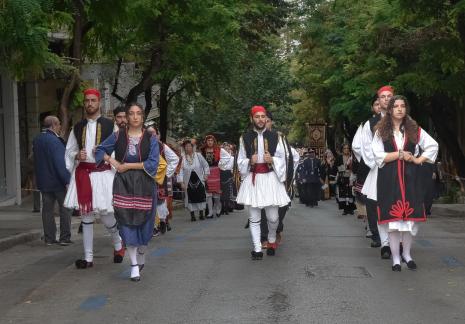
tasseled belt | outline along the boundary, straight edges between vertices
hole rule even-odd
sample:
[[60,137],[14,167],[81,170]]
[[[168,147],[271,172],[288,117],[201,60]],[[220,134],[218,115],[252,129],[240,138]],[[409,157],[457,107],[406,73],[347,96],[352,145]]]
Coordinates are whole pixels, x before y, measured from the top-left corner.
[[257,163],[251,167],[252,177],[252,182],[254,186],[255,184],[255,178],[256,174],[260,174],[267,173],[271,172],[272,170],[267,163]]

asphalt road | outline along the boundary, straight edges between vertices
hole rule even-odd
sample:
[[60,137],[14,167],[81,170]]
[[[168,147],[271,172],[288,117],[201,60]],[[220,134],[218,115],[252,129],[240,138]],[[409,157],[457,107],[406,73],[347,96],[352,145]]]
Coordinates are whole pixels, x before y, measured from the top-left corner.
[[0,323],[465,323],[465,220],[460,218],[433,217],[421,227],[412,251],[419,268],[416,272],[408,271],[404,265],[401,273],[391,272],[391,261],[379,259],[379,250],[370,248],[360,221],[353,216],[341,216],[334,201],[320,203],[319,207],[311,209],[295,203],[286,218],[283,242],[274,257],[266,257],[261,261],[252,261],[249,256],[252,246],[249,232],[243,228],[247,217],[245,212],[238,212],[213,220],[191,223],[185,211],[178,211],[173,222],[173,231],[152,240],[141,282],[135,283],[129,280],[129,263],[127,259],[121,264],[113,264],[110,238],[105,236],[102,225],[97,225],[95,245],[95,265],[92,269],[78,270],[73,267],[74,260],[81,256],[82,245],[79,236],[74,236],[75,244],[69,247],[47,247],[39,242],[18,246],[0,253]]

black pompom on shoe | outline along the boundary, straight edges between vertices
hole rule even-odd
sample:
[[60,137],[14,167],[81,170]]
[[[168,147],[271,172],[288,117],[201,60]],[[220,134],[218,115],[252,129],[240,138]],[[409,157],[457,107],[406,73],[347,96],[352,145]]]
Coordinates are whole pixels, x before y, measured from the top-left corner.
[[401,266],[400,264],[396,264],[392,266],[392,271],[397,272],[401,272]]
[[383,246],[381,249],[381,259],[390,259],[391,257],[391,251],[389,246]]
[[85,260],[81,259],[79,259],[75,261],[75,265],[77,269],[85,269],[93,267],[93,262],[89,262]]
[[252,260],[262,260],[263,256],[263,252],[259,252],[251,251],[251,256]]
[[417,270],[417,266],[415,262],[412,260],[411,260],[407,262],[407,266],[409,270]]

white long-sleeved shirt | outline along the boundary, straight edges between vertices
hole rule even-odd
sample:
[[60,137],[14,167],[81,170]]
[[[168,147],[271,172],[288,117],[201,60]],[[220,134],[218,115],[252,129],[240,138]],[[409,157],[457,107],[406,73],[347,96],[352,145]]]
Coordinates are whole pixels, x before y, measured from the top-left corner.
[[352,147],[352,151],[354,155],[358,162],[360,162],[362,157],[362,139],[363,125],[361,124],[358,128],[354,136],[351,147]]
[[234,157],[225,150],[226,149],[221,148],[220,151],[220,161],[218,162],[218,166],[220,169],[221,170],[232,170],[234,165]]
[[179,162],[179,158],[175,152],[167,145],[163,143],[164,147],[164,151],[165,159],[167,163],[166,177],[172,177],[177,167]]
[[[87,155],[85,162],[95,163],[95,159],[93,151],[95,147],[96,134],[97,126],[97,120],[100,116],[95,119],[88,119],[87,122],[85,136],[85,148]],[[67,170],[70,172],[75,168],[77,160],[75,159],[77,154],[79,153],[79,147],[73,129],[69,136],[66,148],[65,155],[65,161]]]

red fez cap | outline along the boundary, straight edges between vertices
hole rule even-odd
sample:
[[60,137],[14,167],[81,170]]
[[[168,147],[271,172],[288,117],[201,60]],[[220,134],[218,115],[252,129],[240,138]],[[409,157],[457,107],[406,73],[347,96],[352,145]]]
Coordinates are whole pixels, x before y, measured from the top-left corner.
[[100,91],[94,88],[89,88],[83,91],[84,95],[84,96],[89,95],[94,95],[98,97],[100,99],[101,96]]
[[394,93],[394,88],[391,86],[387,85],[382,87],[377,91],[378,97],[380,94],[381,93],[385,91],[388,91],[392,93],[393,95]]
[[265,108],[266,107],[260,106],[254,106],[251,108],[251,112],[250,113],[252,118],[257,112],[262,112],[266,114],[267,112]]

